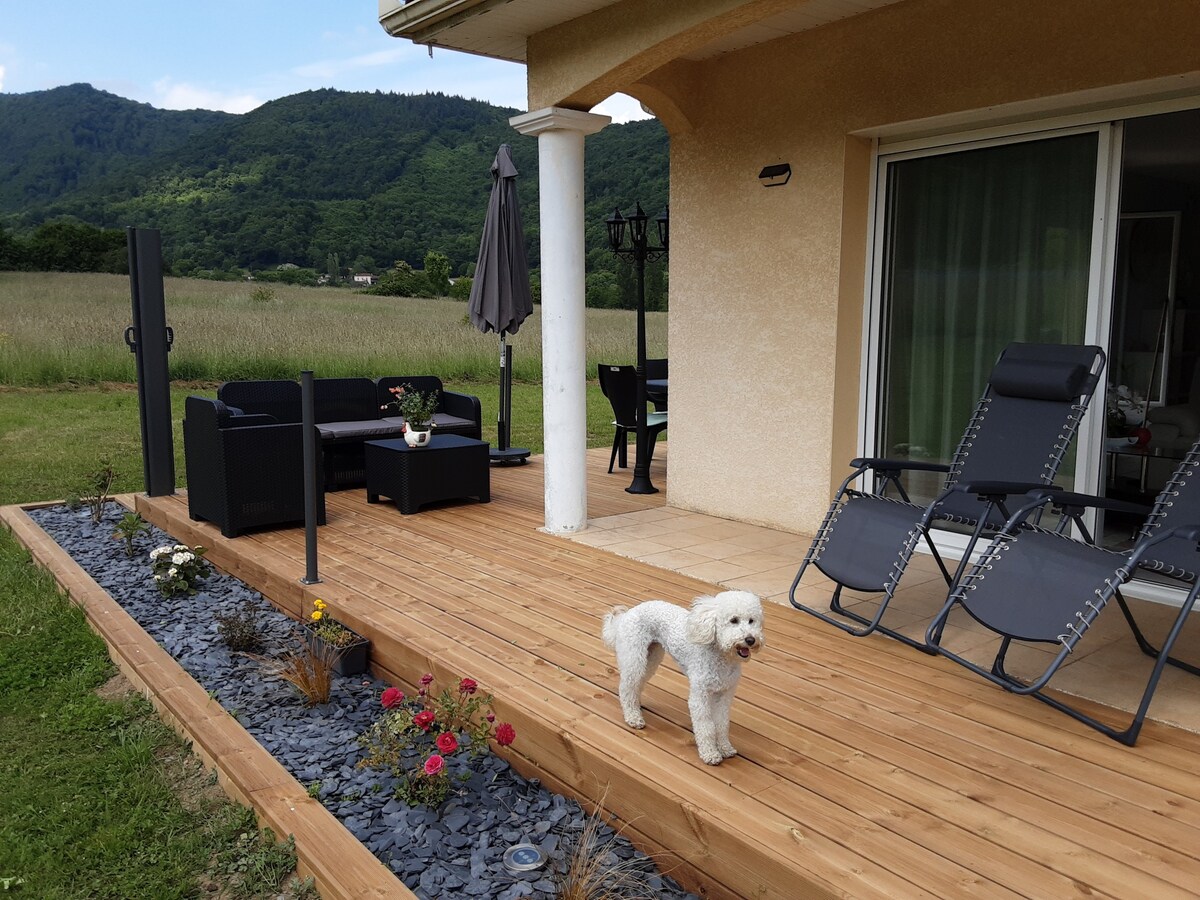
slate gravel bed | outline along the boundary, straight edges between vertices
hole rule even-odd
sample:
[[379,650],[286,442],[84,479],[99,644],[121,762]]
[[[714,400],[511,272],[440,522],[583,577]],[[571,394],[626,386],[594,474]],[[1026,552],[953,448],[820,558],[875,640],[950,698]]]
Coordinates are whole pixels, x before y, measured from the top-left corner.
[[[474,772],[461,791],[438,810],[408,806],[393,797],[395,780],[389,772],[355,768],[361,752],[356,739],[378,716],[384,683],[366,676],[336,677],[330,703],[307,709],[291,684],[263,674],[261,663],[228,650],[220,638],[215,617],[254,604],[270,657],[297,645],[298,625],[237,579],[213,572],[195,596],[166,599],[153,586],[148,551],[177,541],[156,528],[139,538],[134,558],[125,556],[123,541],[113,539],[114,527],[126,510],[110,503],[100,524],[91,523],[89,511],[58,506],[32,510],[28,514],[163,647],[305,786],[319,785],[319,800],[417,895],[426,898],[553,898],[552,868],[559,846],[566,848],[582,830],[588,817],[576,802],[545,790],[536,779],[524,779],[493,753],[474,762]],[[696,900],[667,877],[658,874],[651,860],[606,828],[614,856],[644,870],[649,893],[664,898]],[[552,860],[543,870],[513,875],[503,868],[502,857],[508,846],[526,842],[537,845]]]

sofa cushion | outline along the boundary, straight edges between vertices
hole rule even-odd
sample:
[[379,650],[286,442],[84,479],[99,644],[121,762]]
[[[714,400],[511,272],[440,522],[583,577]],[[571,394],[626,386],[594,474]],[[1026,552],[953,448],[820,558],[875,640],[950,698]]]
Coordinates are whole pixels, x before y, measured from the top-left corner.
[[317,426],[322,438],[328,440],[368,439],[386,436],[397,436],[403,431],[400,424],[377,419],[373,421],[354,421],[320,422]]

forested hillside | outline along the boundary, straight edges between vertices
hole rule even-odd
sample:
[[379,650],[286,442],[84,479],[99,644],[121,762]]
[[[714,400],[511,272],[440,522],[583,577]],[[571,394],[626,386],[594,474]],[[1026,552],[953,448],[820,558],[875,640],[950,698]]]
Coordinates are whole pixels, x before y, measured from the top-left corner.
[[[161,229],[167,262],[180,275],[203,270],[265,269],[290,263],[324,272],[334,268],[379,271],[402,259],[419,268],[428,250],[446,254],[454,274],[463,274],[474,261],[491,182],[489,168],[499,143],[509,143],[521,175],[519,188],[532,266],[537,267],[537,141],[517,134],[506,122],[517,111],[441,94],[412,95],[315,91],[281,98],[244,115],[157,110],[80,84],[48,91],[0,98],[0,222],[16,239],[29,239],[43,223],[67,216],[100,228],[149,227]],[[628,295],[627,276],[605,249],[603,220],[616,205],[626,210],[638,199],[653,217],[667,201],[667,137],[657,120],[609,126],[587,142],[588,265],[601,276],[595,285]]]

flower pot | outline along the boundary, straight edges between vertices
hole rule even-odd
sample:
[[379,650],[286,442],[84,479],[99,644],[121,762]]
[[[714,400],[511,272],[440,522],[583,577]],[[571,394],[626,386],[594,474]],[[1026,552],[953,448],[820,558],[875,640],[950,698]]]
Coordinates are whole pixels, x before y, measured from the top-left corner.
[[353,632],[355,640],[345,646],[339,647],[332,645],[316,634],[309,626],[305,626],[305,638],[316,650],[321,651],[327,646],[335,648],[337,653],[333,666],[333,672],[343,676],[350,676],[359,674],[367,671],[368,667],[370,640]]
[[407,445],[411,448],[423,447],[429,444],[432,434],[432,429],[418,431],[410,428],[404,432],[404,439]]

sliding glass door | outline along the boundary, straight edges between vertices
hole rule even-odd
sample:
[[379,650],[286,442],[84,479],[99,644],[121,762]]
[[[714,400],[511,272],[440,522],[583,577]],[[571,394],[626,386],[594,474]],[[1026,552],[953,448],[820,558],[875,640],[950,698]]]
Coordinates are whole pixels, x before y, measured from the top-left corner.
[[[916,154],[881,161],[883,205],[877,228],[881,238],[876,280],[877,338],[874,443],[877,454],[948,462],[1000,350],[1011,341],[1083,343],[1088,329],[1089,294],[1098,282],[1093,267],[1100,134],[1091,130],[1056,137]],[[910,484],[915,500],[930,500],[941,482],[929,477]]]

